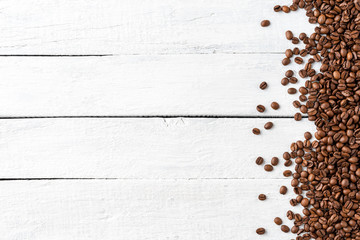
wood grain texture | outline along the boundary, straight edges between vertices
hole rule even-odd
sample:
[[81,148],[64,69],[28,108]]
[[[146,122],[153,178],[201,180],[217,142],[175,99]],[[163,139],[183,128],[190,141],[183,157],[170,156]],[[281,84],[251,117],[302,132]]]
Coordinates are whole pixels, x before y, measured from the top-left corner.
[[[0,232],[3,239],[40,240],[54,239],[95,240],[101,239],[112,240],[124,239],[139,240],[178,240],[182,239],[203,240],[232,240],[237,239],[246,240],[261,239],[265,238],[271,240],[292,238],[296,235],[282,233],[279,227],[273,223],[273,217],[280,216],[287,224],[286,211],[291,208],[288,201],[292,193],[285,196],[279,194],[278,190],[281,185],[288,184],[289,180],[160,180],[118,180],[114,181],[52,181],[0,182],[0,201],[2,212],[2,220],[0,224]],[[269,231],[263,236],[256,236],[255,229],[261,226]],[[263,202],[257,201],[258,193],[267,193],[268,199]]]
[[[204,0],[200,1],[186,0],[105,0],[60,0],[56,1],[40,0],[1,0],[0,5],[1,12],[0,17],[0,54],[168,54],[191,53],[233,53],[256,52],[281,52],[292,44],[285,39],[284,32],[289,29],[296,30],[295,34],[305,31],[310,34],[315,26],[308,24],[304,10],[288,14],[273,12],[273,5],[278,4],[289,4],[292,0],[280,0],[276,2],[260,0]],[[270,19],[272,23],[269,28],[261,28],[260,23],[264,18]]]
[[[297,99],[297,95],[287,95],[287,88],[279,84],[286,70],[290,68],[297,70],[299,66],[292,65],[285,68],[280,64],[282,56],[267,54],[245,54],[243,55],[182,55],[95,57],[86,57],[82,58],[66,57],[57,58],[51,57],[6,57],[0,58],[0,70],[2,77],[0,84],[0,116],[107,116],[180,115],[184,116],[193,115],[280,116],[293,116],[296,111],[292,105],[292,101]],[[272,101],[280,102],[281,107],[277,112],[269,108]],[[268,109],[265,113],[258,113],[255,108],[259,104],[265,105]],[[269,87],[264,91],[259,90],[259,84],[263,81],[268,81]],[[300,79],[298,85],[303,84],[304,80]]]
[[[282,178],[283,162],[271,173],[265,173],[262,166],[257,166],[254,162],[257,156],[263,156],[268,163],[273,156],[281,157],[283,152],[288,150],[292,141],[303,139],[303,133],[308,130],[313,130],[314,124],[308,121],[296,122],[291,119],[189,119],[185,118],[163,119],[159,118],[147,119],[136,119],[127,118],[123,119],[36,119],[0,120],[0,152],[1,164],[0,177],[5,178],[132,178],[140,179],[147,178],[242,178],[246,179],[253,178],[263,179],[268,178]],[[262,127],[269,120],[273,121],[275,127],[270,131],[265,131]],[[264,133],[260,136],[254,136],[250,130],[255,127],[260,127]]]

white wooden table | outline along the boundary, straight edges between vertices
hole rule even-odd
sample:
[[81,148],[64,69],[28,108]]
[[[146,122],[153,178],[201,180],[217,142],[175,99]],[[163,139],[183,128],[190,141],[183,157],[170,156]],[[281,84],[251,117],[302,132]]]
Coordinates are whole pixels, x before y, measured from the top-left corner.
[[[281,232],[272,219],[278,215],[287,223],[286,216],[292,191],[284,197],[278,193],[280,185],[289,185],[289,181],[282,176],[283,162],[272,173],[267,173],[253,162],[257,156],[263,156],[268,161],[288,150],[291,142],[302,138],[304,132],[315,128],[307,119],[296,123],[291,116],[296,112],[291,103],[298,96],[290,96],[280,82],[286,69],[280,63],[285,49],[294,46],[283,37],[286,30],[311,33],[314,26],[308,25],[304,10],[289,14],[272,12],[274,4],[288,4],[290,0],[267,1],[261,0],[1,0],[0,5],[0,160],[0,203],[1,209],[0,238],[6,240],[99,240],[218,240],[289,239],[295,237]],[[251,132],[252,127],[261,127],[271,119],[276,127],[255,137]],[[254,109],[259,102],[269,108],[261,115]],[[256,236],[255,229],[262,226],[268,230],[266,236]],[[278,101],[282,107],[277,111],[271,110],[269,106],[271,101]],[[272,24],[267,28],[260,28],[260,21],[264,19],[270,19]],[[268,81],[269,87],[265,92],[258,89],[261,81]],[[259,193],[266,193],[268,200],[261,202],[256,199]],[[290,65],[294,70],[300,67]]]

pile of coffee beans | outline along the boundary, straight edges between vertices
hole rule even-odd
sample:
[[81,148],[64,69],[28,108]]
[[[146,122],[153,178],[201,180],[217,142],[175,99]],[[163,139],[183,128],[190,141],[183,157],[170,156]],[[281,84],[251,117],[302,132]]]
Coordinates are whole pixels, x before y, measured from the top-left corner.
[[[305,10],[310,23],[316,24],[314,31],[310,36],[302,32],[297,38],[292,31],[287,31],[284,37],[296,44],[303,42],[305,47],[301,49],[297,48],[286,50],[282,64],[286,66],[292,62],[302,65],[307,57],[307,62],[298,74],[305,81],[299,89],[293,88],[288,89],[289,94],[301,93],[299,100],[294,101],[292,105],[300,111],[294,117],[296,121],[301,120],[303,114],[307,115],[308,120],[313,121],[317,129],[314,134],[306,132],[303,139],[291,144],[290,151],[283,154],[287,167],[295,164],[293,171],[287,170],[282,174],[286,177],[291,177],[292,191],[298,196],[290,201],[291,206],[301,205],[302,213],[287,212],[287,218],[293,221],[295,225],[290,229],[287,225],[282,225],[282,221],[278,216],[274,220],[275,224],[280,225],[283,232],[290,232],[297,235],[296,240],[320,239],[353,239],[360,240],[360,150],[360,32],[360,0],[294,0],[290,6],[275,6],[273,11],[287,13],[301,9]],[[281,84],[285,86],[289,84],[294,71],[287,71]],[[321,63],[320,71],[316,72],[311,66],[316,62]],[[266,229],[260,228],[255,231],[259,234],[264,234]],[[287,190],[282,186],[279,193],[286,194]],[[270,171],[273,167],[267,163],[265,170]],[[265,160],[261,158],[257,163],[262,165]]]

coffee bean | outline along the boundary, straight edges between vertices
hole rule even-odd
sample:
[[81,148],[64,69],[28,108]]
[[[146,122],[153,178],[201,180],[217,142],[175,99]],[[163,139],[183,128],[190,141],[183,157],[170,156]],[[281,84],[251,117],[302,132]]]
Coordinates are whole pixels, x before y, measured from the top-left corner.
[[268,27],[270,25],[270,21],[268,20],[264,20],[261,22],[261,26],[264,27]]
[[273,166],[269,164],[267,164],[264,166],[264,170],[268,172],[274,171],[273,170]]
[[301,104],[299,101],[295,100],[293,103],[293,106],[296,108],[300,108]]
[[277,225],[281,225],[283,222],[281,218],[277,217],[274,219],[274,223]]
[[304,40],[307,36],[306,33],[300,33],[299,38],[300,40]]
[[290,230],[288,226],[286,225],[282,225],[281,227],[281,231],[286,232],[284,233],[288,233]]
[[289,78],[293,76],[294,74],[295,73],[291,70],[287,70],[285,74],[285,76]]
[[280,105],[276,102],[272,102],[271,104],[271,108],[275,109],[273,110],[278,110],[280,107]]
[[266,110],[264,106],[262,105],[257,105],[257,107],[256,108],[258,112],[262,113]]
[[259,135],[260,135],[261,132],[260,129],[256,128],[253,128],[252,132],[254,133],[252,134]]
[[266,200],[266,198],[267,198],[265,194],[260,194],[258,197],[259,200],[262,201]]
[[296,62],[294,63],[301,64],[303,63],[303,59],[300,57],[296,57],[294,61]]
[[287,187],[285,186],[281,186],[280,189],[280,194],[285,195],[287,192]]
[[264,126],[265,129],[268,130],[272,128],[273,127],[273,123],[271,122],[267,122]]
[[289,64],[290,64],[291,60],[289,58],[285,58],[282,60],[282,64],[285,66]]
[[296,77],[290,77],[289,80],[290,83],[295,84],[299,81],[298,80]]
[[264,228],[258,228],[256,231],[256,232],[258,235],[262,235],[266,233],[264,232],[266,232]]
[[259,86],[261,90],[262,90],[266,89],[268,85],[267,84],[264,80],[260,85],[261,86]]
[[295,47],[293,50],[293,54],[295,55],[299,55],[300,51],[299,48]]
[[300,40],[296,37],[293,37],[292,39],[292,43],[295,44],[299,44]]
[[282,10],[280,5],[276,5],[275,7],[274,5],[274,10],[275,12],[279,12],[282,11]]
[[302,120],[302,116],[301,113],[296,113],[294,116],[295,121],[301,121]]
[[292,174],[291,170],[286,170],[283,172],[283,176],[286,177],[290,177]]
[[279,162],[279,159],[277,157],[273,157],[271,160],[271,164],[274,166],[277,166]]
[[289,83],[289,79],[288,78],[284,78],[281,80],[281,84],[284,86],[285,86]]
[[286,39],[291,40],[293,39],[293,34],[289,29],[287,32],[286,30],[285,36],[286,34]]
[[312,138],[312,134],[310,132],[306,132],[304,133],[304,137],[306,140],[310,140]]
[[297,92],[298,91],[294,88],[289,88],[288,90],[288,94],[296,94]]
[[287,6],[282,6],[282,11],[285,13],[289,13],[290,12],[290,8]]
[[255,161],[257,165],[262,165],[264,161],[265,160],[261,157],[257,157],[256,161]]
[[293,51],[291,49],[287,49],[285,52],[285,56],[290,59],[293,55]]
[[284,166],[289,167],[292,165],[292,161],[290,160],[286,160],[284,164]]

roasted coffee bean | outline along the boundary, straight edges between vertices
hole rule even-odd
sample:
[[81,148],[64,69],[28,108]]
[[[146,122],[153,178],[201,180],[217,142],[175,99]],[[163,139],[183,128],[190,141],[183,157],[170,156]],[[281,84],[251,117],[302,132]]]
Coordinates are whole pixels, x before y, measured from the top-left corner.
[[257,105],[257,107],[256,108],[258,112],[262,113],[266,110],[264,106],[262,105]]
[[287,49],[285,52],[285,56],[290,59],[293,55],[294,54],[292,50],[291,49]]
[[285,186],[281,186],[280,189],[280,194],[285,195],[287,192],[287,187]]
[[286,77],[289,78],[293,76],[294,74],[295,73],[291,70],[287,70],[285,74]]
[[275,7],[274,5],[274,10],[275,12],[279,12],[282,11],[282,10],[280,5],[276,5]]
[[264,126],[265,129],[268,130],[272,128],[273,127],[273,123],[271,122],[267,122]]
[[293,37],[292,39],[292,43],[295,44],[299,44],[300,40],[296,37]]
[[267,198],[265,194],[260,194],[258,197],[259,200],[262,201],[266,200],[266,198]]
[[301,57],[297,57],[294,59],[295,63],[300,64],[304,63],[303,62],[303,59]]
[[286,177],[290,177],[292,174],[291,170],[286,170],[283,172],[283,176]]
[[265,234],[266,230],[263,228],[258,228],[256,231],[256,232],[258,235],[262,235]]
[[267,82],[263,81],[260,85],[261,86],[259,86],[261,90],[262,90],[266,89],[268,85],[267,86]]
[[268,20],[265,20],[261,21],[261,26],[264,27],[268,27],[270,25],[270,21]]
[[290,160],[286,160],[284,164],[284,166],[289,167],[292,165],[292,161]]
[[298,80],[296,77],[290,77],[289,80],[290,83],[295,84],[299,81]]
[[295,47],[293,50],[293,54],[295,55],[299,55],[300,51],[299,48]]
[[296,113],[294,116],[295,121],[301,121],[302,120],[302,116],[301,113]]
[[286,31],[286,35],[285,33],[286,39],[291,40],[293,39],[293,33],[292,33],[290,30]]
[[293,106],[296,108],[300,108],[301,107],[301,103],[299,101],[295,100],[293,103]]
[[281,227],[281,231],[286,232],[284,233],[288,233],[290,230],[290,229],[287,225],[282,225]]
[[273,170],[273,166],[269,164],[267,164],[264,166],[264,170],[268,172],[274,171]]
[[284,86],[285,86],[289,83],[289,79],[288,78],[284,78],[281,80],[281,84]]
[[257,165],[262,165],[264,161],[265,160],[261,157],[257,157],[256,161],[255,161]]
[[252,134],[259,135],[260,135],[261,132],[260,129],[256,128],[253,128],[252,132],[254,133]]
[[291,60],[289,58],[285,58],[282,60],[282,64],[285,66],[289,64],[290,64]]
[[310,132],[306,132],[304,133],[304,137],[306,140],[310,140],[312,138],[312,134]]
[[287,6],[282,6],[282,11],[285,13],[289,13],[290,12],[290,8]]
[[277,166],[279,162],[279,159],[277,157],[273,157],[271,160],[271,164],[274,166]]
[[272,101],[271,106],[274,110],[278,110],[280,107],[280,106],[277,102],[273,102]]
[[274,219],[274,223],[277,225],[281,225],[283,222],[281,218],[277,217],[275,218]]
[[298,91],[294,88],[289,88],[288,90],[288,94],[296,94],[297,92]]

